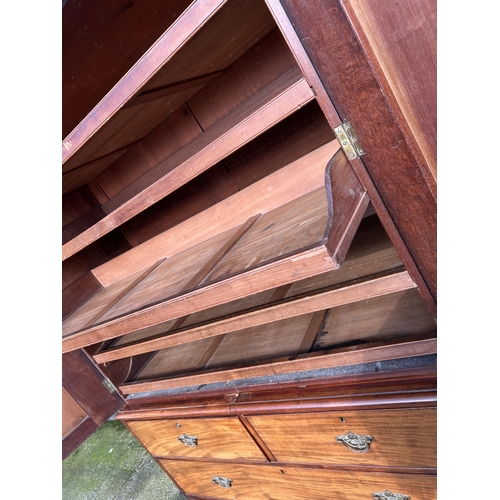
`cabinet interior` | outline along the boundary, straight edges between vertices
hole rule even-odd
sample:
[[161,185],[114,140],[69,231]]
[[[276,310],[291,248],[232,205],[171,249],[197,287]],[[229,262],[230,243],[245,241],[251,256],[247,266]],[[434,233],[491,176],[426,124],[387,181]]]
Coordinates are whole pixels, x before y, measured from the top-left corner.
[[[330,212],[323,205],[331,202],[320,180],[302,190],[293,185],[282,187],[283,201],[264,203],[264,214],[250,210],[246,216],[221,216],[224,207],[231,211],[282,182],[278,175],[291,176],[314,161],[320,164],[310,176],[322,178],[332,152],[342,155],[332,130],[265,3],[235,0],[204,14],[206,18],[191,35],[179,41],[174,23],[159,40],[179,44],[146,82],[139,84],[107,121],[89,133],[83,121],[75,131],[88,136],[63,165],[63,251],[70,249],[62,264],[66,292],[76,303],[64,306],[63,341],[84,331],[131,318],[150,306],[180,297],[211,283],[218,284],[238,273],[263,264],[280,262],[280,257],[319,242]],[[181,386],[208,377],[209,382],[223,380],[230,373],[244,378],[289,363],[287,370],[300,370],[309,360],[384,345],[390,349],[433,338],[436,326],[371,205],[364,201],[348,230],[353,233],[342,265],[295,277],[258,284],[233,301],[230,296],[201,304],[181,315],[173,312],[167,321],[150,321],[151,326],[118,328],[103,337],[90,336],[81,343],[124,394],[149,387]],[[73,291],[90,279],[99,282],[80,298]],[[104,105],[122,95],[119,82],[99,104]],[[332,181],[339,191],[351,189],[340,178]],[[197,5],[193,4],[175,20],[181,23]],[[215,249],[223,254],[222,261],[210,265]],[[151,48],[130,71],[147,62]],[[172,243],[175,238],[185,239],[185,243]],[[118,362],[123,368],[110,370]]]
[[[413,278],[394,231],[368,194],[367,184],[345,154],[333,130],[334,115],[325,106],[325,88],[275,18],[279,2],[259,0],[172,1],[167,7],[155,0],[143,5],[151,39],[146,44],[143,26],[135,39],[110,42],[106,51],[118,50],[114,44],[129,44],[129,56],[117,55],[116,67],[91,91],[67,60],[68,74],[83,97],[65,80],[63,87],[62,264],[63,297],[62,342],[64,354],[82,350],[126,404],[121,417],[167,472],[193,498],[217,498],[225,492],[219,485],[195,486],[215,468],[244,484],[250,477],[262,482],[263,491],[272,484],[283,498],[302,498],[297,485],[308,483],[310,498],[321,498],[321,489],[313,484],[337,482],[360,494],[364,476],[375,484],[409,485],[425,499],[436,483],[432,450],[403,456],[397,449],[386,464],[377,454],[372,460],[329,457],[322,447],[313,450],[300,436],[312,421],[329,428],[328,417],[342,430],[346,418],[358,422],[356,397],[363,412],[359,427],[370,418],[386,432],[386,417],[429,437],[414,415],[423,417],[432,429],[435,402],[433,382],[436,347],[436,322],[428,296]],[[387,367],[393,362],[417,359],[430,363],[384,389],[388,382],[376,374],[326,387],[324,372],[374,365]],[[177,442],[176,434],[191,427],[215,448],[197,450]],[[91,44],[78,32],[81,48],[69,44],[67,53],[92,52]],[[287,385],[280,377],[315,385],[311,393]],[[95,12],[104,20],[115,14],[111,7],[96,3]],[[298,439],[289,456],[283,442],[292,430]],[[104,27],[94,20],[95,40],[108,40]],[[382,480],[388,467],[394,469],[388,484]],[[174,442],[162,449],[167,433]],[[156,9],[163,13],[158,20],[150,13]],[[128,27],[126,15],[120,10],[119,18]],[[96,67],[104,71],[103,60],[96,59]],[[413,412],[419,405],[427,408],[417,415]],[[234,386],[255,388],[244,393]]]

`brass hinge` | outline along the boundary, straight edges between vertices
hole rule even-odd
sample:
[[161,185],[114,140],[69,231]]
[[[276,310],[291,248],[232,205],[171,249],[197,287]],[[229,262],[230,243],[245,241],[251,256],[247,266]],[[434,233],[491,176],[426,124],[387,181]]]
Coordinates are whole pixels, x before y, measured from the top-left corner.
[[352,126],[349,122],[347,122],[339,126],[334,129],[336,136],[349,160],[352,160],[356,158],[365,154],[365,151],[361,143],[357,137]]
[[112,393],[117,391],[116,387],[113,384],[109,379],[105,378],[102,381],[102,383],[109,392]]

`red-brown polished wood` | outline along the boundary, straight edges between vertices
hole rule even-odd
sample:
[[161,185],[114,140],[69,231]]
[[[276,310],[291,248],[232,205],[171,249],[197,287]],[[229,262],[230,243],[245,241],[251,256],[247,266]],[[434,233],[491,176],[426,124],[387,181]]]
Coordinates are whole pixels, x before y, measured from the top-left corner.
[[[420,166],[396,118],[390,104],[383,94],[367,58],[339,2],[332,0],[312,0],[306,3],[299,0],[282,0],[283,5],[341,118],[351,123],[366,151],[362,162],[382,200],[372,194],[370,186],[366,186],[373,200],[374,206],[384,224],[384,214],[377,208],[381,200],[393,220],[407,248],[435,299],[437,295],[436,257],[437,253],[436,202]],[[392,239],[398,235],[388,234]]]
[[[62,136],[66,137],[115,84],[136,62],[190,4],[192,0],[171,0],[166,3],[162,0],[144,0],[140,2],[131,2],[127,0],[120,0],[112,2],[103,2],[99,0],[86,0],[84,4],[75,0],[66,0],[62,10],[62,83]],[[115,25],[119,30],[109,28]]]
[[124,405],[124,401],[116,392],[110,393],[102,383],[104,378],[82,350],[77,350],[70,353],[64,354],[62,358],[62,385],[67,392],[79,405],[89,418],[82,421],[73,431],[66,434],[63,443],[63,460],[99,427]]

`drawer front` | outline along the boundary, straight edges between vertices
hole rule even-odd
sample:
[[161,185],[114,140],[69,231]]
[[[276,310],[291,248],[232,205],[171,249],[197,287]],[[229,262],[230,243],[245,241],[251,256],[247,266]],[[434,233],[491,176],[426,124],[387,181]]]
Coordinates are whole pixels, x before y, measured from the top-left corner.
[[287,462],[370,465],[400,467],[422,467],[435,468],[437,464],[437,433],[436,408],[428,409],[394,410],[366,410],[358,411],[256,416],[251,416],[247,418],[278,461]]
[[436,476],[412,474],[393,474],[349,472],[310,468],[288,467],[273,465],[241,465],[221,463],[158,460],[186,494],[204,498],[250,500],[266,499],[279,500],[322,500],[336,498],[354,500],[374,500],[373,493],[389,491],[395,493],[407,495],[413,500],[436,500]]
[[180,419],[145,421],[136,421],[126,422],[129,428],[154,457],[182,457],[228,459],[241,459],[267,462],[267,459],[255,442],[238,419],[234,417],[221,418]]

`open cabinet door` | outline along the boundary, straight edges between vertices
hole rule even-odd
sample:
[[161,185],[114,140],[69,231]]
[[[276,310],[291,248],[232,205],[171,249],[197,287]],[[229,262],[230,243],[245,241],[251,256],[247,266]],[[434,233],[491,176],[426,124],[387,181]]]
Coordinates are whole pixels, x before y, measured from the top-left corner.
[[63,355],[62,362],[62,458],[65,459],[113,415],[124,406],[124,401],[98,370],[82,350],[76,350]]
[[352,161],[351,166],[366,188],[372,203],[415,281],[429,304],[437,301],[437,257],[436,143],[436,4],[432,1],[413,2],[386,0],[375,2],[357,0],[352,2],[315,0],[304,2],[300,0],[267,0],[275,10],[282,8],[316,70],[342,121],[350,121],[367,154]]

